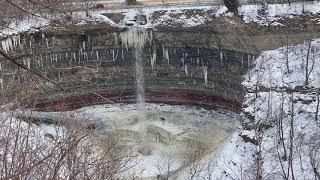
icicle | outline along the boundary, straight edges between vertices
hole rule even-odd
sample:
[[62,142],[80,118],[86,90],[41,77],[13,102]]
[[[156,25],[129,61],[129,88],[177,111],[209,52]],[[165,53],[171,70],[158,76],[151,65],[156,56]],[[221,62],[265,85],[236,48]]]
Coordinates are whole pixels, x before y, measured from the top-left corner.
[[50,60],[50,64],[54,63],[53,62],[52,54],[49,55]]
[[87,51],[86,53],[85,51],[84,55],[87,62],[89,60],[88,55]]
[[154,48],[152,52],[152,54],[150,54],[150,57],[151,67],[153,71],[156,60],[156,48]]
[[184,66],[184,70],[187,77],[188,75],[188,65],[186,63]]
[[29,57],[27,60],[27,66],[29,70],[31,67],[31,59]]
[[79,50],[78,53],[78,64],[82,63],[81,62],[81,54],[82,54]]
[[7,52],[7,47],[4,39],[2,42],[1,40],[1,46],[3,51],[6,52]]
[[17,43],[16,36],[14,36],[12,37],[13,43],[13,47],[16,47],[17,45]]
[[48,58],[48,54],[46,53],[45,57],[45,61],[48,62],[49,61]]
[[142,48],[145,44],[147,40],[152,40],[150,36],[150,34],[148,34],[148,31],[144,29],[143,30],[133,29],[129,29],[128,31],[122,32],[120,34],[121,41],[123,46],[128,50],[129,47],[133,47],[137,48],[142,49]]
[[[30,38],[29,43],[29,48],[32,49],[32,40]],[[33,38],[32,35],[31,38]]]
[[206,85],[207,85],[208,79],[207,80],[208,71],[208,67],[207,66],[203,64],[202,67],[202,71],[204,76],[205,84]]
[[181,62],[183,63],[183,67],[185,65],[185,61],[184,57],[181,57]]
[[118,34],[114,33],[113,32],[115,40],[115,44],[118,45],[118,40],[117,35]]
[[14,44],[14,40],[10,38],[8,38],[6,39],[1,41],[1,45],[4,52],[5,51],[7,53],[13,51],[14,47],[13,49]]
[[74,51],[73,53],[73,57],[75,64],[76,62],[76,55]]
[[23,63],[26,67],[27,65],[27,67],[29,70],[31,66],[30,65],[30,59],[29,58],[25,58],[23,59]]
[[0,71],[2,72],[3,71],[2,64],[1,62],[0,64]]
[[221,65],[223,65],[223,53],[220,49],[220,57]]
[[162,45],[162,49],[164,61],[165,60],[168,62],[168,66],[170,62],[168,48],[164,47],[163,43]]
[[200,53],[200,48],[196,49],[198,50],[198,56]]
[[248,54],[247,60],[247,64],[249,68],[250,67],[251,55]]
[[200,63],[200,58],[198,57],[196,58],[197,64],[198,66]]
[[241,61],[241,67],[244,68],[244,61],[243,63],[244,59],[244,54],[242,54]]
[[20,35],[17,35],[15,39],[16,41],[16,47],[20,47],[21,42]]
[[82,49],[85,50],[86,50],[86,42],[84,40],[82,43]]
[[52,45],[55,45],[56,39],[56,37],[54,35],[52,38]]
[[148,38],[150,47],[152,44],[153,36],[153,32],[151,31],[149,31],[149,35]]
[[40,59],[37,59],[36,65],[37,67],[41,67],[42,55],[38,58]]
[[8,39],[8,40],[10,52],[14,51],[14,44],[13,46],[14,43],[12,38]]
[[113,48],[112,50],[112,56],[114,62],[115,60],[115,53]]
[[99,60],[99,54],[97,50],[96,53],[96,60]]
[[91,59],[94,59],[93,51],[90,51],[89,55]]
[[55,61],[57,64],[58,60],[58,56],[55,52],[54,57],[55,55]]
[[45,38],[46,42],[46,47],[49,48],[49,43],[47,38]]
[[1,91],[5,90],[4,89],[4,84],[3,86],[4,82],[3,84],[3,78],[0,78],[0,83]]
[[213,94],[215,91],[215,83],[213,81],[212,88]]
[[[119,52],[118,48],[115,54],[115,50],[113,49],[112,49],[112,57],[113,61],[116,61],[118,57],[119,53]],[[122,53],[123,53],[123,52],[122,51]]]

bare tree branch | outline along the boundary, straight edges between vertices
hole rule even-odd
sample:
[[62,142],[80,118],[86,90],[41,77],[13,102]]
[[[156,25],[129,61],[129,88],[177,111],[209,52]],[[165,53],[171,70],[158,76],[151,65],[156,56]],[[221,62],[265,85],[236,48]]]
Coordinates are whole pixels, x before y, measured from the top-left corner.
[[4,51],[0,50],[0,55],[1,55],[14,64],[19,67],[30,72],[35,75],[49,82],[54,84],[58,87],[63,91],[65,91],[65,89],[60,85],[54,81],[49,79],[49,78],[46,77],[41,74],[40,73],[28,68],[28,67],[23,64],[19,63],[17,60],[21,58],[21,55],[20,57],[16,57],[16,58],[10,56],[5,53]]

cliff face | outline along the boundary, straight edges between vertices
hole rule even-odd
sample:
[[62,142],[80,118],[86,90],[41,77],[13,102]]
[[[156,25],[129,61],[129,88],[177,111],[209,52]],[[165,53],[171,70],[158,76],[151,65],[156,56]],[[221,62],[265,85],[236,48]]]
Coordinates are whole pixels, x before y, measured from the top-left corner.
[[[118,101],[125,102],[135,102],[135,52],[130,43],[139,43],[139,41],[145,41],[141,47],[143,52],[141,56],[144,68],[146,100],[150,102],[158,102],[192,104],[207,106],[217,106],[239,111],[243,96],[243,90],[241,83],[245,74],[259,53],[259,35],[254,37],[246,36],[234,36],[206,31],[202,32],[165,30],[156,31],[144,30],[142,38],[135,37],[122,30],[104,31],[106,30],[92,30],[82,33],[63,32],[59,33],[47,33],[41,32],[21,34],[2,41],[2,49],[8,52],[15,52],[28,55],[18,60],[32,69],[55,81],[63,87],[64,91],[49,83],[42,84],[45,87],[33,94],[37,99],[38,108],[44,110],[63,103],[65,108],[71,109],[85,105],[114,102]],[[1,63],[3,85],[12,82],[16,85],[30,79],[30,75],[27,75],[9,63]],[[267,43],[268,48],[278,44]]]
[[[2,97],[10,102],[14,97],[23,102],[30,97],[37,99],[36,107],[40,110],[54,110],[63,103],[63,109],[71,109],[85,105],[118,102],[135,102],[135,91],[136,87],[135,74],[135,51],[129,43],[143,43],[141,56],[144,72],[146,98],[147,102],[162,102],[178,104],[194,104],[204,106],[217,106],[233,110],[240,111],[242,101],[244,93],[241,84],[243,77],[255,59],[262,50],[278,47],[282,38],[281,33],[265,34],[247,34],[223,33],[201,30],[200,32],[190,29],[179,29],[143,30],[143,36],[138,38],[128,34],[126,30],[116,29],[104,29],[100,27],[96,29],[90,28],[79,31],[25,33],[1,41],[2,49],[15,57],[16,53],[25,55],[17,61],[33,70],[56,82],[63,87],[64,91],[51,83],[46,82],[32,86],[35,90],[24,95],[17,95],[23,83],[29,84],[35,77],[5,61],[1,61],[1,79]],[[293,42],[298,42],[312,37],[307,35],[302,38],[299,34],[289,39]],[[262,42],[263,37],[268,40]]]

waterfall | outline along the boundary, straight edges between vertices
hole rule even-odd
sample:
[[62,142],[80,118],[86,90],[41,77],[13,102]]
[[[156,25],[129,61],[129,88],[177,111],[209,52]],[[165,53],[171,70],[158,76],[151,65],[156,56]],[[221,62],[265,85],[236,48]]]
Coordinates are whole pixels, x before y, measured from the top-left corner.
[[144,119],[144,105],[145,101],[144,94],[144,73],[142,57],[142,49],[140,48],[135,48],[135,55],[136,61],[135,65],[136,85],[137,101],[138,107],[140,111],[141,118]]
[[142,57],[143,53],[143,48],[147,41],[151,41],[152,36],[151,32],[150,35],[147,30],[143,29],[133,29],[133,28],[119,34],[122,42],[122,45],[126,48],[134,48],[135,52],[135,67],[136,89],[136,97],[138,108],[139,111],[138,116],[140,120],[144,120],[145,118],[145,111],[144,106],[145,102],[144,93],[144,70]]

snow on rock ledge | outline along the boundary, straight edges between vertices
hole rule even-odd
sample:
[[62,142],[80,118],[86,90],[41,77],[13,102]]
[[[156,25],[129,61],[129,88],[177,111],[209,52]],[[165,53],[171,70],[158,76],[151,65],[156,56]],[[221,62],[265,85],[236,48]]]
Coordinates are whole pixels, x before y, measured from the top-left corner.
[[[273,50],[263,52],[256,60],[254,64],[254,68],[245,76],[246,80],[242,83],[246,88],[251,89],[255,89],[258,85],[258,87],[275,88],[275,89],[282,88],[288,88],[293,89],[300,86],[306,86],[315,88],[319,88],[320,86],[320,39],[308,41],[302,44],[290,46],[291,45],[286,46]],[[308,84],[305,83],[307,75],[308,79]]]

